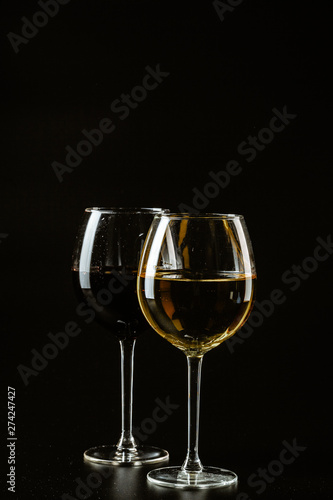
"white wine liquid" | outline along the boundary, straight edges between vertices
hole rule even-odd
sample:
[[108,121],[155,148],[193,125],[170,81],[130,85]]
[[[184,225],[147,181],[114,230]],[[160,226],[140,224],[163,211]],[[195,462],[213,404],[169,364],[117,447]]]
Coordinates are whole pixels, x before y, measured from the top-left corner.
[[155,330],[163,337],[190,356],[201,356],[206,352],[215,347],[231,336],[243,325],[250,313],[253,305],[255,294],[256,276],[247,276],[237,273],[224,273],[216,278],[205,278],[193,279],[186,277],[185,272],[179,271],[173,273],[167,272],[158,272],[154,277],[140,276],[138,285],[140,304],[148,321]]

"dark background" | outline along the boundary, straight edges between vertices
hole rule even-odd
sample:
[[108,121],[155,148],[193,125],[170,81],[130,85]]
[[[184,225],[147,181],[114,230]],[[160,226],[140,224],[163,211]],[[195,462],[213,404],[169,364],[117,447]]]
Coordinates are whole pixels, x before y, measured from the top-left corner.
[[[244,0],[221,21],[212,2],[112,1],[70,1],[16,53],[6,35],[11,32],[21,35],[24,15],[30,20],[41,9],[36,1],[1,2],[2,86],[0,253],[1,279],[1,322],[3,362],[2,474],[5,498],[61,498],[65,492],[75,498],[235,498],[243,491],[251,498],[331,499],[330,469],[331,451],[329,408],[331,285],[331,256],[292,291],[281,275],[313,254],[319,236],[325,240],[332,231],[329,94],[325,89],[330,61],[327,15],[322,4],[276,1]],[[204,206],[205,212],[244,213],[253,243],[258,271],[258,302],[264,301],[275,288],[281,289],[287,298],[232,355],[226,344],[206,355],[203,368],[200,455],[204,464],[229,468],[240,474],[239,492],[218,490],[197,494],[147,487],[144,469],[118,469],[97,488],[77,494],[77,477],[84,482],[91,471],[82,466],[82,452],[90,446],[115,442],[120,434],[120,370],[118,343],[95,324],[86,325],[76,314],[70,274],[72,245],[85,206],[160,206],[178,210],[181,203],[193,206],[194,187],[203,192],[211,171],[218,172],[232,159],[238,160],[244,170]],[[134,425],[153,415],[156,397],[179,405],[178,409],[147,438],[146,444],[161,446],[170,451],[170,464],[181,464],[186,452],[186,357],[150,330],[138,340],[136,351]],[[67,144],[74,148],[83,138],[82,129],[92,130],[105,116],[112,119],[117,128],[59,183],[51,165],[55,160],[64,164]],[[61,332],[69,320],[76,321],[83,331],[25,386],[16,368],[20,364],[31,367],[32,348],[40,352],[49,341],[46,334]],[[124,120],[110,110],[110,103],[142,82],[147,66],[158,66],[170,75]],[[239,144],[268,125],[275,109],[283,110],[298,116],[251,162],[237,152]],[[278,458],[284,442],[294,442],[307,449],[260,493],[247,483],[249,476]],[[16,494],[8,492],[5,484],[7,471],[7,386],[16,387]]]

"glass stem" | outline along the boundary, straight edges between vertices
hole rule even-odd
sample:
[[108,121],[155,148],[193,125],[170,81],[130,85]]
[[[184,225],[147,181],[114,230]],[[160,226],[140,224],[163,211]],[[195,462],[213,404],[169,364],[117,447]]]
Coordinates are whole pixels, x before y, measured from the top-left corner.
[[198,358],[187,356],[188,376],[188,442],[187,455],[185,461],[182,466],[182,470],[186,472],[200,472],[203,468],[198,453],[199,423],[200,401],[201,370],[203,357]]
[[118,451],[121,452],[128,451],[133,453],[136,449],[136,443],[132,433],[132,417],[133,395],[133,377],[134,355],[134,350],[136,339],[132,340],[120,340],[121,360],[121,397],[122,419],[122,430],[120,439],[117,445]]

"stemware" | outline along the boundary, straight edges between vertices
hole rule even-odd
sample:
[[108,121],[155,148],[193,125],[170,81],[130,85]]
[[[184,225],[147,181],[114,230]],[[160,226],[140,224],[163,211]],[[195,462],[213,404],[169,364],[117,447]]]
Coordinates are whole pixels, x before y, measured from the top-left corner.
[[148,473],[148,480],[158,485],[183,488],[205,488],[221,486],[229,486],[237,482],[237,475],[233,472],[216,467],[204,467],[201,463],[198,452],[200,385],[202,361],[204,354],[230,337],[243,325],[249,315],[254,302],[256,275],[252,247],[243,215],[225,214],[204,214],[198,215],[169,213],[156,215],[146,239],[139,264],[137,285],[140,305],[146,318],[154,330],[186,354],[188,369],[188,446],[186,458],[182,466],[156,469]]
[[120,465],[139,465],[160,462],[168,459],[168,451],[154,447],[138,445],[133,435],[132,418],[134,349],[137,337],[149,327],[139,307],[136,291],[136,283],[137,269],[143,242],[155,214],[163,213],[163,209],[155,208],[96,208],[86,208],[77,236],[73,254],[72,271],[74,288],[83,308],[88,306],[96,321],[119,339],[121,355],[121,393],[122,427],[120,439],[116,445],[104,445],[91,448],[84,452],[84,459],[96,463]]

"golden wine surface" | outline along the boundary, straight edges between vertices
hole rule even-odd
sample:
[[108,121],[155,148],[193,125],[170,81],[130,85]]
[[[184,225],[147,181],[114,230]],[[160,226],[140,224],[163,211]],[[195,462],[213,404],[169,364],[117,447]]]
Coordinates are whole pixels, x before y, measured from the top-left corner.
[[237,273],[223,273],[217,277],[193,279],[187,278],[185,273],[180,271],[174,272],[157,272],[154,277],[142,276],[138,277],[138,287],[140,304],[147,319],[151,326],[163,337],[190,356],[201,356],[206,352],[217,346],[236,332],[246,320],[250,313],[254,302],[256,281],[256,276],[247,276]]

